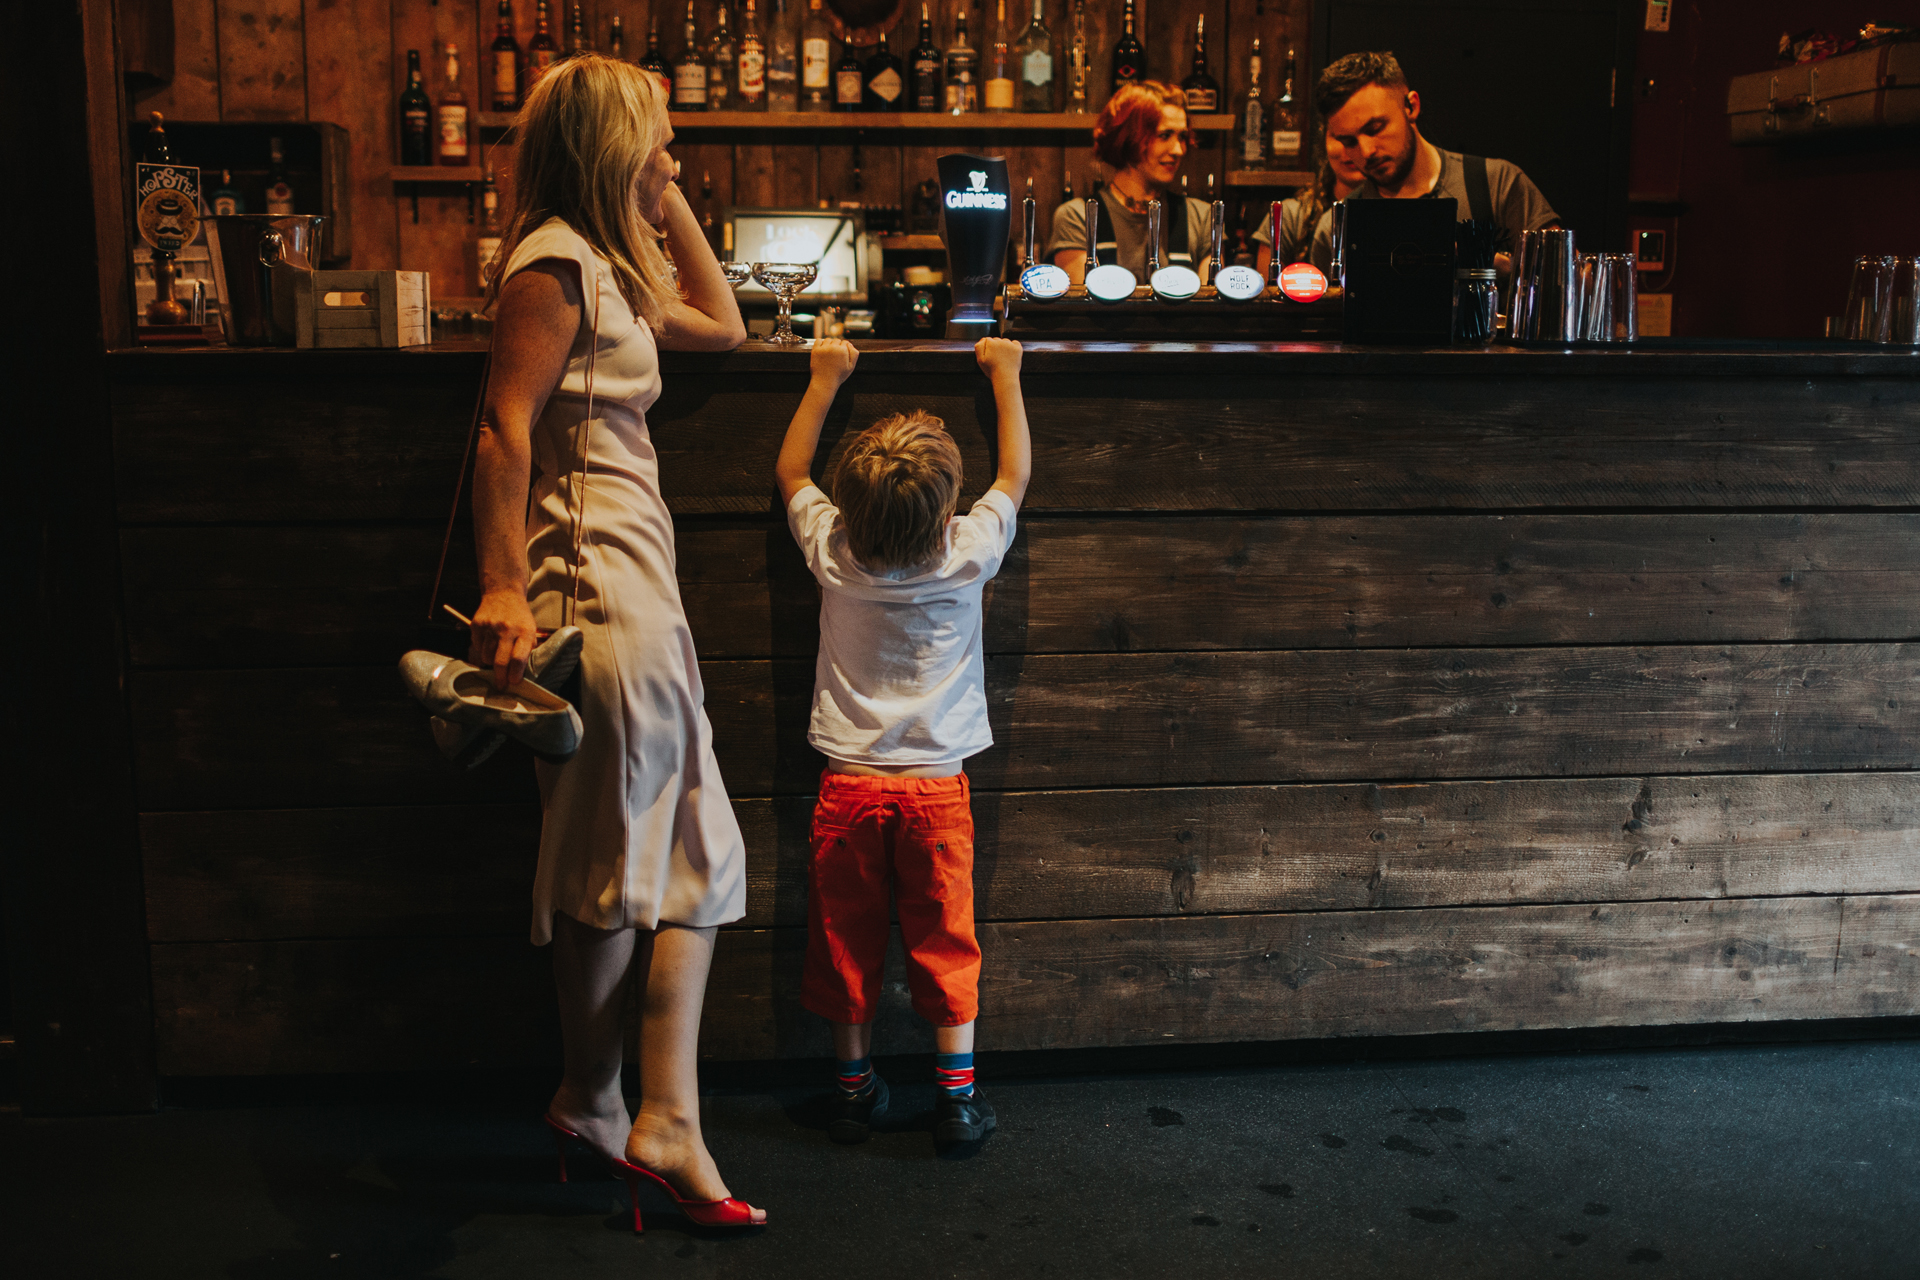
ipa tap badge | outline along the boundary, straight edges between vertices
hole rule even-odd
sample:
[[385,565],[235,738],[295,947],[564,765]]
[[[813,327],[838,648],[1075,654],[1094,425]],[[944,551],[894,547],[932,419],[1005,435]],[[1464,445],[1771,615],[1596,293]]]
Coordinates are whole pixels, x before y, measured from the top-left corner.
[[176,253],[196,238],[199,228],[199,194],[200,176],[197,168],[165,164],[138,163],[136,167],[137,225],[140,236],[153,249],[168,253]]

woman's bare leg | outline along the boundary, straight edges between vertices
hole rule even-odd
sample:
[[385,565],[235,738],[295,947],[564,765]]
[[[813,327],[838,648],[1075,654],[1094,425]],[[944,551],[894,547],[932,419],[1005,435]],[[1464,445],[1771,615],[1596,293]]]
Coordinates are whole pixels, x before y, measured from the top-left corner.
[[552,1115],[609,1156],[623,1153],[630,1122],[619,1082],[624,1053],[622,1024],[628,983],[645,955],[636,944],[650,937],[629,929],[604,931],[555,913],[553,964],[563,1037],[564,1078],[549,1107]]
[[662,923],[654,935],[644,967],[636,966],[646,981],[642,997],[640,1069],[642,1102],[626,1141],[627,1158],[667,1178],[687,1199],[718,1200],[730,1194],[706,1148],[701,1131],[697,1073],[697,1038],[716,931]]

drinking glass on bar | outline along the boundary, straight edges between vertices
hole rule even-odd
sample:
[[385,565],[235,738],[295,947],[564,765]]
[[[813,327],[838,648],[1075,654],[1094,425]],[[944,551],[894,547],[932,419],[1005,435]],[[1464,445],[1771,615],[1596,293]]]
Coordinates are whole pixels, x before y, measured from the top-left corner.
[[1889,340],[1894,344],[1906,346],[1920,345],[1920,257],[1902,257],[1897,260],[1893,297],[1891,333]]
[[1846,307],[1843,316],[1842,335],[1846,340],[1885,343],[1891,340],[1893,313],[1892,303],[1897,261],[1896,257],[1865,255],[1854,259]]
[[1586,340],[1598,343],[1629,343],[1637,341],[1637,257],[1633,254],[1595,254],[1587,271],[1590,278],[1586,298],[1583,324]]
[[752,278],[775,295],[779,308],[775,330],[765,341],[778,344],[799,344],[807,341],[794,332],[791,321],[792,303],[797,296],[815,281],[818,270],[817,265],[779,262],[756,262],[751,267]]

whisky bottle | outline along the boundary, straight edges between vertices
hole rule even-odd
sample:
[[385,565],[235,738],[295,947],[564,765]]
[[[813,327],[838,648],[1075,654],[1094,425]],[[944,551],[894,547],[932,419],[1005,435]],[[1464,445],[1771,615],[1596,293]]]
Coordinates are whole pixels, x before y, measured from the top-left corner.
[[558,58],[558,50],[551,34],[549,23],[548,0],[537,0],[536,11],[536,30],[527,47],[526,89],[529,93]]
[[953,115],[978,111],[977,54],[968,44],[967,14],[964,4],[957,13],[954,43],[948,48],[945,59],[944,80],[945,110]]
[[408,84],[398,103],[400,134],[400,164],[410,166],[425,166],[433,164],[433,105],[423,89],[419,50],[408,50]]
[[1085,0],[1074,0],[1074,6],[1067,55],[1067,89],[1065,109],[1069,114],[1087,114],[1090,109],[1089,102],[1091,90],[1089,48],[1087,38]]
[[902,59],[892,54],[886,32],[882,32],[879,43],[864,68],[863,110],[877,112],[896,112],[902,110],[905,88]]
[[775,0],[770,20],[770,32],[767,38],[768,57],[766,70],[768,110],[774,112],[792,112],[798,110],[798,63],[797,40],[792,20],[788,17],[785,0]]
[[765,44],[755,0],[745,0],[736,63],[737,110],[765,111],[767,107],[767,90]]
[[511,0],[499,0],[497,34],[491,47],[492,69],[491,110],[508,113],[517,110],[520,104],[521,80],[521,49],[514,35]]
[[859,51],[852,43],[845,43],[834,71],[834,110],[840,112],[857,112],[861,110],[865,91],[864,59],[860,55]]
[[622,15],[614,14],[611,19],[609,34],[609,56],[620,61],[626,61],[625,45]]
[[1189,115],[1212,113],[1218,109],[1219,84],[1210,74],[1205,48],[1204,24],[1205,16],[1204,12],[1196,17],[1193,64],[1189,74],[1180,84],[1186,96],[1186,107]]
[[702,57],[694,5],[694,0],[687,0],[686,18],[683,27],[683,48],[674,70],[673,109],[681,111],[703,111],[707,110],[708,71]]
[[580,0],[574,0],[570,14],[565,53],[569,57],[591,51],[592,47],[586,33],[583,8]]
[[708,75],[707,110],[712,111],[727,110],[733,108],[733,89],[737,82],[736,49],[735,37],[731,28],[728,0],[721,0],[716,9],[715,25],[709,41],[706,56]]
[[1293,72],[1295,64],[1295,51],[1290,48],[1286,54],[1286,64],[1281,93],[1272,113],[1271,126],[1271,161],[1276,165],[1299,164],[1302,153],[1301,109],[1293,97]]
[[1116,91],[1124,84],[1146,78],[1146,51],[1135,34],[1135,11],[1134,0],[1125,0],[1123,33],[1113,49],[1113,86]]
[[1236,155],[1237,168],[1256,172],[1264,167],[1267,141],[1267,122],[1261,91],[1262,65],[1260,36],[1253,37],[1249,60],[1248,85],[1241,109],[1239,144]]
[[1013,55],[1006,24],[1006,0],[997,0],[995,22],[988,48],[987,66],[983,91],[983,108],[989,112],[1009,112],[1015,107],[1015,72]]
[[221,183],[213,192],[211,198],[212,212],[217,216],[229,216],[245,213],[244,201],[237,189],[233,185],[230,170],[221,170]]
[[807,112],[826,112],[832,110],[834,98],[830,49],[830,26],[822,8],[821,0],[810,0],[802,31],[801,56],[800,110]]
[[1051,113],[1054,109],[1054,65],[1051,51],[1052,35],[1044,19],[1043,8],[1044,0],[1033,0],[1031,21],[1022,35],[1016,50],[1020,72],[1020,111],[1034,113]]
[[908,97],[909,108],[916,112],[937,112],[943,108],[943,96],[941,90],[941,54],[933,39],[929,4],[923,0],[918,42],[909,56],[910,86]]
[[[448,166],[463,166],[467,164],[469,152],[468,141],[469,118],[467,101],[459,86],[458,46],[449,43],[445,48],[446,58],[446,88],[438,102],[439,163]],[[269,213],[273,212],[271,194],[268,201]]]
[[270,217],[294,214],[294,194],[285,168],[282,138],[273,135],[270,139],[270,163],[265,196],[265,211]]
[[674,79],[673,74],[660,50],[659,40],[658,17],[653,15],[650,20],[647,49],[639,64],[642,69],[654,75],[660,85],[664,97],[671,101],[673,95]]

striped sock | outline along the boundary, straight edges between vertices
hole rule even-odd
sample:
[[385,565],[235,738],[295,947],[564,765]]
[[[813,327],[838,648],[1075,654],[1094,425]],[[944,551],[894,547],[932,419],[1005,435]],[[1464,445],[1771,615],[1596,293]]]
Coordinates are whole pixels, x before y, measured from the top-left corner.
[[850,1098],[862,1095],[872,1087],[875,1078],[869,1055],[853,1061],[837,1061],[838,1086],[843,1095]]
[[959,1097],[971,1097],[975,1086],[973,1054],[969,1053],[937,1054],[935,1076],[937,1086],[950,1096]]

